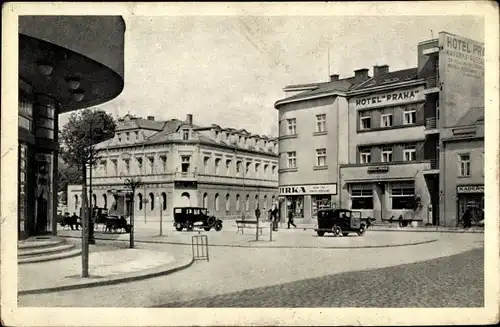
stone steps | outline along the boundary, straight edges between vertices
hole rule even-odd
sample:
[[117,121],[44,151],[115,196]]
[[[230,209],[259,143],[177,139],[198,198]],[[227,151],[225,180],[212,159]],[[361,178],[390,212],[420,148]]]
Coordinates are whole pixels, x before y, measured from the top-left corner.
[[81,254],[81,249],[76,248],[74,244],[70,243],[66,240],[55,237],[42,237],[36,238],[37,237],[18,242],[18,264],[22,264],[42,262],[57,260],[73,257]]

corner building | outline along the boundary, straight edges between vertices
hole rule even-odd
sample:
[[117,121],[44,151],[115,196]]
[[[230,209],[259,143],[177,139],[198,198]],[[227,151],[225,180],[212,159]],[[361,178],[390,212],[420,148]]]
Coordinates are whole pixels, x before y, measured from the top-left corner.
[[355,71],[353,77],[340,79],[338,75],[332,75],[329,82],[286,86],[284,90],[288,97],[276,102],[274,107],[278,110],[279,120],[279,181],[280,211],[283,218],[287,217],[289,209],[293,212],[294,218],[300,223],[309,223],[316,219],[318,209],[325,206],[332,206],[336,207],[340,206],[339,189],[339,166],[348,162],[348,150],[349,134],[347,122],[348,114],[347,91],[351,88],[369,79],[368,69],[360,69]]
[[[277,144],[275,139],[250,133],[243,129],[223,128],[217,125],[201,126],[194,124],[192,115],[188,115],[185,121],[174,119],[166,121],[156,121],[154,117],[143,118],[126,115],[119,122],[114,138],[97,145],[102,159],[98,166],[92,171],[92,202],[95,206],[108,209],[125,216],[130,216],[132,208],[129,194],[124,184],[126,178],[134,177],[142,180],[143,184],[136,192],[134,215],[138,221],[158,221],[161,214],[166,220],[173,219],[173,207],[194,206],[204,207],[221,219],[233,219],[237,217],[254,217],[254,210],[259,206],[261,212],[270,209],[273,203],[277,204],[278,177]],[[81,205],[81,186],[71,185],[68,189],[68,207],[70,211],[78,211]]]
[[57,232],[57,197],[55,176],[58,169],[58,150],[59,114],[68,112],[104,103],[116,97],[121,93],[124,83],[124,44],[125,22],[121,16],[19,16],[19,73],[18,132],[19,140],[18,159],[19,163],[18,176],[18,238],[23,239],[33,236]]

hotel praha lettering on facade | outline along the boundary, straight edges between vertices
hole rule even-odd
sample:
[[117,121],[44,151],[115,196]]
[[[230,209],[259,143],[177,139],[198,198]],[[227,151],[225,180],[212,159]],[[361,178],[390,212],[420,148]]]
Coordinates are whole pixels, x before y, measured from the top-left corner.
[[371,96],[358,98],[353,101],[356,109],[363,109],[375,107],[384,106],[398,105],[404,103],[420,101],[425,100],[425,96],[423,93],[423,87],[413,88],[410,89],[393,91]]

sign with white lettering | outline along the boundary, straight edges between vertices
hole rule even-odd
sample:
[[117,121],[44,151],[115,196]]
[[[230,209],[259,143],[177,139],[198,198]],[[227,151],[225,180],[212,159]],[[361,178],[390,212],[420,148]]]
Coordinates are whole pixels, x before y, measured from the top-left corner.
[[457,193],[484,193],[484,185],[460,185],[458,186],[457,187]]
[[337,184],[317,184],[315,185],[306,185],[288,186],[284,186],[279,188],[279,196],[292,195],[299,195],[322,194],[326,194],[337,195]]
[[425,101],[425,94],[423,94],[423,87],[416,88],[406,89],[376,94],[369,96],[353,98],[350,101],[353,106],[357,109],[364,109],[368,108],[385,106],[401,104],[410,102],[421,101]]
[[441,124],[444,126],[454,126],[471,108],[478,107],[484,107],[484,43],[479,42],[452,34],[441,32],[439,38],[439,43],[441,50],[439,54],[439,82],[441,86],[439,106],[444,107]]
[[368,173],[389,172],[389,166],[371,166],[373,167],[369,167],[367,170]]

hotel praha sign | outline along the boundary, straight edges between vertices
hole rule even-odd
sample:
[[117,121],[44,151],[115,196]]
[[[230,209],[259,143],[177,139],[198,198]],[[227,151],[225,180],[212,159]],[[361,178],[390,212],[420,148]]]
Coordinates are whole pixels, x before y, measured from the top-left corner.
[[484,185],[460,185],[458,186],[457,187],[457,193],[484,193]]
[[303,185],[299,185],[283,186],[279,188],[279,196],[294,195],[301,195],[324,194],[328,194],[337,195],[337,184],[335,183],[333,184],[323,184]]
[[363,109],[375,107],[388,106],[406,103],[410,102],[425,101],[425,94],[423,94],[423,87],[417,87],[419,88],[414,88],[392,91],[359,98],[353,98],[351,103],[354,104],[355,109]]

